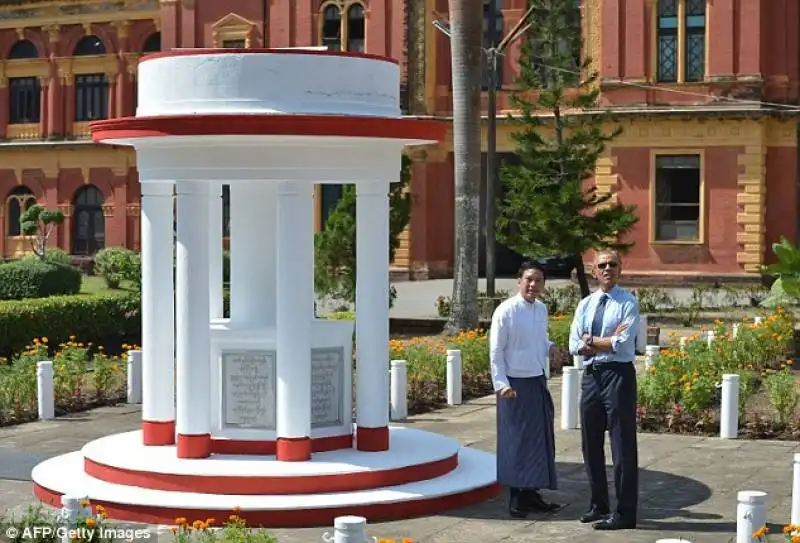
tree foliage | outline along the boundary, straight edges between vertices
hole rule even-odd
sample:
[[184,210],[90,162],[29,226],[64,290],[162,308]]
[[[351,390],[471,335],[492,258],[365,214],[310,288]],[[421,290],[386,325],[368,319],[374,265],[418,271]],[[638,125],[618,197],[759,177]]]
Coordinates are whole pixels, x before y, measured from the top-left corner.
[[[344,185],[341,197],[330,214],[322,230],[315,235],[315,289],[318,294],[350,303],[355,303],[356,281],[356,194],[355,185]],[[390,216],[389,259],[393,259],[400,242],[400,235],[409,223],[411,212],[411,194],[407,190],[411,177],[411,160],[403,154],[402,160],[400,182],[391,184],[389,194]],[[390,290],[390,305],[396,294],[393,286]]]
[[766,274],[776,277],[775,281],[772,283],[769,296],[760,304],[765,307],[775,307],[781,305],[796,303],[800,297],[800,250],[786,238],[782,236],[779,242],[773,243],[772,250],[777,258],[777,262],[762,267],[762,271]]
[[23,213],[20,218],[20,229],[23,235],[31,237],[31,246],[34,253],[43,260],[45,259],[46,243],[53,230],[64,221],[64,214],[59,210],[49,210],[38,204],[34,204]]
[[601,109],[597,73],[591,71],[591,58],[581,59],[580,11],[573,0],[528,0],[533,9],[530,26],[521,48],[520,69],[517,80],[519,89],[511,97],[516,113],[508,118],[516,127],[513,137],[518,161],[505,163],[499,172],[505,191],[499,211],[497,224],[498,240],[522,255],[531,258],[559,255],[570,256],[575,264],[583,295],[589,295],[588,282],[583,271],[583,254],[592,248],[609,247],[625,252],[632,244],[618,239],[638,222],[634,206],[614,202],[611,194],[598,192],[595,185],[587,186],[586,181],[594,175],[595,165],[607,147],[621,132],[621,128],[608,130],[610,111]]

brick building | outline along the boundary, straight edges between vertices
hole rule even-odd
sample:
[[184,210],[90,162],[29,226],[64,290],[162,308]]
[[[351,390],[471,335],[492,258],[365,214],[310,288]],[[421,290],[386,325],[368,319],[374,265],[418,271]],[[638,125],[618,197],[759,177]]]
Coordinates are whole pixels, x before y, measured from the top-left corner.
[[[586,52],[602,76],[603,98],[625,130],[597,165],[594,183],[623,202],[637,204],[641,220],[631,237],[637,243],[626,259],[627,274],[752,275],[770,255],[769,244],[783,234],[794,240],[798,229],[797,123],[791,109],[758,104],[764,101],[779,104],[798,104],[798,2],[794,0],[583,0],[579,3]],[[138,247],[138,186],[133,151],[91,144],[87,124],[94,119],[134,115],[136,103],[136,65],[143,53],[176,47],[290,47],[322,45],[341,50],[362,51],[399,58],[404,70],[404,107],[408,114],[447,117],[451,112],[449,41],[430,24],[435,17],[447,15],[447,0],[302,0],[232,0],[225,2],[206,0],[0,0],[0,135],[0,193],[7,197],[0,211],[0,255],[17,256],[27,249],[27,241],[19,235],[18,218],[22,209],[34,200],[63,210],[68,217],[52,242],[74,254],[90,254],[105,246]],[[393,264],[398,273],[419,277],[449,275],[453,259],[453,188],[452,139],[413,154],[413,217]],[[498,153],[514,153],[510,129],[504,122],[513,81],[516,50],[513,46],[503,63],[498,105]],[[498,25],[504,35],[523,15],[526,0],[499,0]],[[319,188],[316,220],[318,228],[339,194],[335,185]],[[518,257],[500,247],[499,272],[512,272]]]

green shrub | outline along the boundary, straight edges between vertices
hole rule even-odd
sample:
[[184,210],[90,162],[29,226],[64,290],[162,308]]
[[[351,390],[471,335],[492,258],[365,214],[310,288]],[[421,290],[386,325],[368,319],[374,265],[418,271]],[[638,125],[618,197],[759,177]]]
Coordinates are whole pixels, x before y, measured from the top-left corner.
[[95,259],[95,273],[101,276],[105,281],[107,286],[112,289],[117,289],[123,281],[129,281],[136,285],[140,285],[141,281],[141,262],[139,254],[131,250],[121,247],[112,247],[103,249],[96,254]]
[[74,294],[80,292],[82,277],[80,271],[71,266],[45,262],[37,257],[33,257],[7,263],[0,265],[0,300],[16,300],[26,298],[41,298],[53,295]]
[[47,336],[52,346],[69,341],[71,336],[76,336],[99,345],[109,343],[138,342],[141,331],[141,323],[138,296],[113,294],[95,295],[51,296],[47,298],[13,301],[0,301],[0,356],[10,357],[14,353],[22,352],[34,337]]
[[[49,247],[45,250],[44,261],[52,264],[56,264],[66,266],[72,266],[72,260],[68,253],[62,249],[57,247]],[[40,261],[43,259],[35,254],[30,254],[23,258],[26,260],[35,260]]]

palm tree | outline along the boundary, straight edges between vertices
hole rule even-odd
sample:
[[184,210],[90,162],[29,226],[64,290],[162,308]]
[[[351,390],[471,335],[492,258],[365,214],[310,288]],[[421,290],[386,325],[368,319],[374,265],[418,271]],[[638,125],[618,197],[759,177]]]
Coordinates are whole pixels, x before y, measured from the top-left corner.
[[449,0],[449,7],[453,100],[453,132],[455,199],[455,253],[453,290],[450,316],[445,328],[445,333],[453,334],[459,331],[476,328],[478,324],[478,257],[480,212],[479,199],[481,167],[480,123],[481,111],[480,103],[482,80],[482,3],[475,0]]

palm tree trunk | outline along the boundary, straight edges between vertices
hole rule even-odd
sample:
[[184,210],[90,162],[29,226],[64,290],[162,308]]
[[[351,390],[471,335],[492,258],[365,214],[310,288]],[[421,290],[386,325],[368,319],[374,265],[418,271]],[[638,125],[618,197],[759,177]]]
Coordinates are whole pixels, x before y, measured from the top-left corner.
[[481,168],[480,123],[481,109],[480,104],[482,76],[482,10],[479,3],[474,0],[449,0],[449,9],[451,36],[452,81],[453,95],[453,134],[455,193],[455,254],[453,292],[450,318],[445,328],[445,333],[453,334],[459,331],[477,328],[478,322],[478,258],[480,211],[479,200]]

